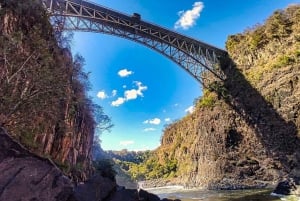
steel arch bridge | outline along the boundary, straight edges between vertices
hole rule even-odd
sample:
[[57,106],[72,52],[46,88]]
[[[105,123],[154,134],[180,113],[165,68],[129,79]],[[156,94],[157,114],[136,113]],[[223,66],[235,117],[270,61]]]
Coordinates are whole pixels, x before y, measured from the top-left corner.
[[142,44],[153,49],[172,60],[184,69],[203,85],[205,86],[204,75],[208,72],[212,73],[216,79],[224,80],[225,78],[220,67],[220,60],[228,56],[226,51],[205,43],[183,35],[151,23],[142,20],[139,14],[135,13],[131,16],[107,8],[86,0],[41,0],[44,6],[45,6],[55,22],[56,28],[64,30],[78,31],[95,32],[119,36]]

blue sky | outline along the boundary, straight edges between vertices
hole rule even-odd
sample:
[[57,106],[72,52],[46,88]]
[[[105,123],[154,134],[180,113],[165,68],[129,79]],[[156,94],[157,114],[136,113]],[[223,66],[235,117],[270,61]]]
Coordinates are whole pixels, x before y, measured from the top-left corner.
[[[81,54],[86,60],[85,70],[90,73],[90,80],[93,88],[89,93],[94,102],[102,106],[106,114],[110,116],[114,125],[110,133],[103,133],[101,137],[103,150],[119,150],[123,149],[136,150],[154,149],[159,146],[164,125],[181,118],[189,112],[194,100],[202,95],[201,85],[182,69],[170,60],[154,51],[135,42],[113,36],[94,33],[85,33],[75,32],[72,47],[73,52]],[[196,1],[186,0],[160,1],[146,0],[92,0],[96,3],[130,15],[135,12],[141,14],[143,20],[157,24],[164,27],[224,49],[227,35],[239,33],[256,24],[261,23],[277,9],[282,9],[293,3],[300,3],[300,1],[280,0],[229,0],[225,1],[217,0]]]

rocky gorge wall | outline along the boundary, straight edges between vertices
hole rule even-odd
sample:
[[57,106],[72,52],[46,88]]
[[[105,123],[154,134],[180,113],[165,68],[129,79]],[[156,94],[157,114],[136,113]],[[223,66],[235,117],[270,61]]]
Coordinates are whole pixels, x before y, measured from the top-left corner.
[[13,137],[29,149],[43,157],[49,157],[76,181],[83,181],[92,173],[91,162],[91,150],[93,142],[95,123],[93,116],[93,106],[86,96],[85,76],[81,68],[83,64],[82,58],[77,56],[73,58],[70,51],[61,44],[67,41],[61,33],[53,29],[46,13],[39,1],[32,0],[24,1],[12,0],[0,3],[0,119],[0,126],[4,127]]
[[274,184],[283,177],[290,176],[299,177],[299,153],[300,117],[300,39],[299,35],[300,5],[293,5],[284,10],[276,11],[263,25],[259,25],[240,34],[229,36],[226,46],[230,58],[223,62],[222,68],[227,78],[224,82],[207,83],[208,89],[204,89],[204,95],[196,103],[194,112],[182,119],[166,127],[161,141],[161,145],[156,151],[156,155],[161,163],[167,160],[177,159],[177,172],[173,182],[183,184],[187,186],[198,186],[212,188],[231,189],[240,188],[261,187]]

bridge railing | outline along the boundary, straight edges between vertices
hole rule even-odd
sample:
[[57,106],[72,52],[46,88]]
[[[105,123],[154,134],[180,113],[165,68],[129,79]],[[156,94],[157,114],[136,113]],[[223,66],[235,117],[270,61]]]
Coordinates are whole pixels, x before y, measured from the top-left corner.
[[[197,40],[174,30],[171,30],[167,28],[161,26],[152,22],[147,21],[142,18],[138,23],[145,26],[156,30],[168,34],[177,38],[181,38],[181,39],[191,43],[198,44],[200,43],[203,48],[203,46],[208,49],[216,50],[225,54],[227,53],[226,50],[220,48],[209,44],[197,39]],[[137,22],[133,20],[132,15],[129,15],[125,13],[118,11],[112,9],[101,5],[92,1],[88,0],[41,0],[44,1],[50,1],[67,2],[71,2],[76,4],[79,6],[83,6],[87,7],[91,9],[98,10],[107,14],[117,17],[124,18],[128,18],[126,19],[135,23]]]

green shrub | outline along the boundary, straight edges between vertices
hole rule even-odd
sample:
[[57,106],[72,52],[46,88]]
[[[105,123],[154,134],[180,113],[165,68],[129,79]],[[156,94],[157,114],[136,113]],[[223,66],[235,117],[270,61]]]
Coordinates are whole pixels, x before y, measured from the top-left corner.
[[296,50],[294,53],[295,57],[300,57],[300,50]]
[[281,56],[277,59],[275,64],[273,64],[273,68],[278,68],[283,67],[287,65],[289,65],[295,62],[295,59],[293,57],[286,55],[282,55],[284,56]]
[[61,171],[62,171],[66,174],[67,174],[69,173],[71,169],[71,165],[67,162],[62,162],[58,160],[54,160],[55,163]]
[[93,162],[93,165],[96,171],[104,177],[108,177],[109,178],[113,181],[115,181],[116,172],[114,168],[114,164],[113,160],[109,159],[102,159]]
[[202,108],[213,108],[215,104],[216,100],[216,94],[214,94],[214,93],[207,90],[204,90],[204,94],[201,98],[197,104],[197,107]]
[[38,146],[34,140],[35,135],[34,134],[33,132],[25,130],[23,130],[21,131],[20,140],[21,144],[22,144],[26,147],[31,150],[33,150],[37,148],[38,148]]

